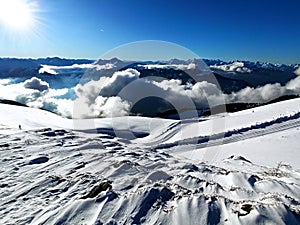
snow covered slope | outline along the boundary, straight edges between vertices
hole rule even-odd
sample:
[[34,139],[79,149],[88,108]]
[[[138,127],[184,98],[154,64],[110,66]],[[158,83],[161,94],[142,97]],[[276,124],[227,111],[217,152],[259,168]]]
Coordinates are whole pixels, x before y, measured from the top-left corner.
[[[0,224],[167,224],[300,224],[300,174],[299,127],[300,123],[299,108],[300,98],[249,110],[205,118],[177,121],[136,117],[125,117],[110,119],[82,120],[71,121],[45,111],[17,106],[0,105]],[[22,131],[17,127],[22,125]]]

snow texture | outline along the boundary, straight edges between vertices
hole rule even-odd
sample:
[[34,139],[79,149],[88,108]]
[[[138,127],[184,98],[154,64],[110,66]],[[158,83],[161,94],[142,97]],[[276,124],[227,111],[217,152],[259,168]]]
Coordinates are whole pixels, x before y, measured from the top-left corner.
[[277,224],[300,224],[300,196],[299,129],[300,121],[299,98],[249,110],[199,119],[177,121],[136,117],[123,117],[88,120],[72,120],[63,118],[48,112],[30,108],[0,104],[0,224],[122,224]]

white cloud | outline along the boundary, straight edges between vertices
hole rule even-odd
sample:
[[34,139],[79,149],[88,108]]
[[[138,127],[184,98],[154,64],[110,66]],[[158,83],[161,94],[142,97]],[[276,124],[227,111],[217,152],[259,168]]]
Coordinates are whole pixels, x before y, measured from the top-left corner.
[[95,103],[94,113],[96,117],[114,117],[125,116],[129,115],[130,105],[127,101],[123,100],[118,96],[111,97],[103,99],[100,99],[104,97],[99,96],[95,101],[96,105]]
[[49,89],[49,84],[46,82],[45,82],[38,78],[34,77],[33,76],[30,80],[26,80],[24,83],[24,87],[30,89],[32,89],[40,91],[40,92],[45,91]]
[[[252,88],[248,87],[235,93],[225,94],[215,85],[205,81],[192,84],[183,84],[181,80],[163,80],[159,82],[151,80],[139,78],[139,72],[133,69],[127,69],[127,70],[115,72],[111,77],[102,77],[97,81],[91,81],[83,85],[76,85],[75,92],[78,97],[76,101],[77,106],[75,112],[78,117],[86,116],[90,117],[99,116],[116,116],[127,115],[134,103],[146,97],[157,97],[163,99],[173,105],[178,110],[192,106],[186,102],[191,101],[198,108],[205,108],[227,103],[242,102],[249,103],[253,102],[258,103],[265,103],[286,94],[300,94],[300,77],[293,80],[285,86],[278,84],[268,84],[264,86],[256,88]],[[153,110],[152,105],[145,103],[145,105],[140,106],[140,110],[148,111]],[[156,106],[158,110],[167,111],[169,106],[162,103],[164,105]]]
[[69,90],[65,88],[63,89],[51,89],[48,83],[39,79],[39,78],[34,77],[30,79],[20,83],[14,84],[8,84],[4,85],[0,83],[0,98],[17,101],[21,103],[25,104],[31,107],[48,109],[53,112],[57,113],[66,117],[71,117],[73,106],[73,101],[65,99],[59,99],[55,98],[65,95]]
[[234,103],[234,102],[255,103],[264,103],[270,101],[279,97],[289,92],[285,86],[281,86],[281,85],[277,83],[275,84],[268,84],[264,86],[256,88],[253,88],[247,87],[235,93],[228,95],[228,101]]
[[292,91],[294,95],[295,94],[300,94],[300,76],[298,76],[294,79],[293,79],[286,84],[286,88]]
[[129,103],[117,96],[121,90],[125,87],[131,82],[138,79],[139,75],[139,72],[133,69],[128,69],[124,71],[118,71],[113,74],[112,77],[102,77],[97,81],[92,80],[83,85],[79,83],[74,89],[77,99],[75,100],[74,113],[74,117],[78,118],[85,117],[93,117],[98,116],[102,117],[107,116],[118,116],[125,115],[129,114]]
[[51,98],[47,98],[49,99],[45,99],[43,103],[43,108],[68,118],[72,118],[73,115],[74,101],[69,99],[63,99]]
[[54,66],[44,65],[40,65],[42,66],[39,70],[39,74],[46,73],[53,74],[51,75],[55,75],[59,74],[54,70],[56,69],[52,67]]
[[50,74],[57,75],[59,70],[63,70],[82,69],[94,69],[97,71],[105,70],[109,70],[115,68],[115,65],[111,63],[108,63],[103,65],[93,64],[74,64],[70,66],[60,66],[44,65],[40,65],[42,66],[39,71],[40,74],[46,72]]
[[144,67],[146,69],[170,69],[187,70],[196,69],[196,67],[197,67],[195,63],[191,63],[189,64],[164,64],[166,65],[158,64],[153,64],[139,65],[140,67]]
[[9,79],[1,79],[0,81],[0,85],[7,85],[11,83],[11,80]]
[[[0,98],[15,100],[33,107],[40,108],[44,108],[64,116],[77,118],[92,117],[103,117],[120,116],[129,115],[131,108],[136,102],[147,97],[157,97],[162,99],[174,106],[177,110],[184,109],[191,107],[191,103],[198,108],[203,108],[210,107],[226,103],[243,102],[247,103],[254,102],[264,103],[279,97],[283,95],[300,94],[300,75],[283,86],[279,84],[268,84],[264,86],[256,88],[247,87],[237,92],[229,94],[225,94],[220,91],[216,85],[204,81],[193,84],[190,83],[184,84],[179,80],[174,79],[170,80],[155,81],[143,78],[139,78],[139,71],[132,69],[128,69],[123,71],[117,71],[109,77],[102,76],[97,80],[92,80],[84,84],[78,84],[74,89],[76,96],[76,100],[64,99],[60,98],[68,93],[69,89],[54,89],[50,88],[48,83],[38,78],[34,77],[21,83],[15,84],[10,84],[10,81],[0,82]],[[139,111],[146,112],[149,110],[166,111],[170,109],[168,104],[160,103],[161,105],[154,105],[146,103],[140,106]]]
[[[196,103],[197,107],[208,107],[212,105],[220,104],[224,103],[224,95],[215,85],[207,82],[196,83],[195,85],[189,84],[184,84],[179,80],[164,80],[160,82],[139,78],[139,71],[132,69],[127,69],[127,70],[115,72],[111,77],[102,77],[97,81],[91,81],[83,85],[79,84],[74,89],[77,96],[75,104],[74,117],[114,116],[127,115],[135,102],[147,97],[157,97],[163,99],[171,104],[179,110],[195,106],[192,102]],[[152,105],[146,104],[142,105],[140,110],[148,111],[146,110],[153,110]],[[170,110],[166,104],[159,106],[156,105],[158,111],[160,110],[165,111]]]
[[212,68],[222,70],[227,72],[231,72],[246,73],[250,73],[252,72],[251,69],[247,68],[244,64],[243,62],[233,62],[232,64],[220,65],[213,65],[209,67]]
[[122,89],[123,88],[133,81],[139,79],[139,77],[140,73],[137,70],[133,69],[127,69],[127,70],[115,72],[111,78],[106,81],[108,82],[103,83],[103,89],[102,87],[99,93],[102,96],[116,96]]

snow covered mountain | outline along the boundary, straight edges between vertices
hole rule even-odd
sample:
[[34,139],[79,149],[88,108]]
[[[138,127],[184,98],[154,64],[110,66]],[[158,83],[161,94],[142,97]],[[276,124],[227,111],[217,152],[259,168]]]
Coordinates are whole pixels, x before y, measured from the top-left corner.
[[[261,62],[240,61],[236,61],[226,62],[221,60],[205,59],[201,60],[197,59],[185,60],[176,59],[172,59],[168,61],[155,61],[157,62],[149,61],[145,62],[141,61],[140,64],[147,64],[153,68],[155,68],[155,65],[162,67],[163,65],[167,66],[176,67],[179,69],[188,68],[183,66],[190,66],[190,69],[202,65],[204,61],[209,67],[213,69],[217,69],[229,72],[246,73],[253,71],[259,71],[266,70],[288,72],[293,72],[300,67],[300,64],[293,64],[289,65],[281,64],[276,64]],[[110,63],[115,65],[121,68],[134,62],[127,61],[123,61],[117,58],[109,59],[90,60],[86,59],[68,59],[56,57],[47,57],[49,58],[29,59],[7,58],[0,58],[0,72],[1,76],[9,76],[13,71],[17,71],[13,75],[18,75],[20,76],[24,74],[17,74],[18,70],[24,69],[33,70],[37,72],[39,68],[43,65],[55,66],[60,67],[85,64],[91,64],[104,65]],[[139,63],[136,60],[135,63]]]
[[244,111],[202,118],[177,121],[164,119],[137,117],[126,117],[80,120],[70,120],[48,112],[27,107],[0,104],[0,224],[34,224],[171,224],[300,224],[300,154],[299,150],[300,100],[294,99]]
[[38,74],[39,70],[42,66],[42,65],[61,66],[70,66],[76,64],[88,64],[93,63],[93,60],[79,59],[64,59],[57,57],[47,57],[49,58],[29,59],[7,58],[0,58],[0,77],[2,78],[13,77],[19,77],[26,76],[30,75],[35,76]]

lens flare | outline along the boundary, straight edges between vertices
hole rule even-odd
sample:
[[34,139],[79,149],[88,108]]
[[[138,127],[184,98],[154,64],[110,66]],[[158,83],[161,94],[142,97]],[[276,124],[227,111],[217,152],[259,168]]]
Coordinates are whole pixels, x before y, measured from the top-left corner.
[[15,30],[27,30],[32,28],[35,24],[35,17],[36,5],[34,2],[26,0],[0,0],[0,20],[3,25],[10,29]]

